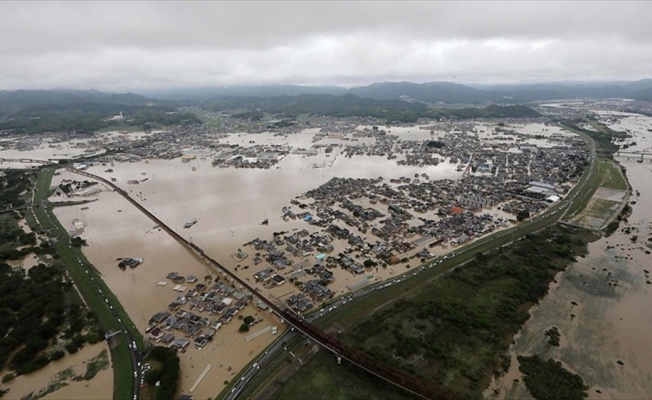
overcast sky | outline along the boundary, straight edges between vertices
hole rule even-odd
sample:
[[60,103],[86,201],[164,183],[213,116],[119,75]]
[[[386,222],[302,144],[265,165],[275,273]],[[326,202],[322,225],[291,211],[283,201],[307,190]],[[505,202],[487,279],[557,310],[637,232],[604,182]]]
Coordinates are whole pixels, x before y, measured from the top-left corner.
[[292,2],[17,2],[0,2],[0,89],[39,88],[96,88],[102,90],[134,90],[148,88],[248,84],[357,85],[380,81],[448,81],[460,83],[497,83],[578,80],[634,80],[652,76],[652,2],[469,2],[340,2],[314,1]]

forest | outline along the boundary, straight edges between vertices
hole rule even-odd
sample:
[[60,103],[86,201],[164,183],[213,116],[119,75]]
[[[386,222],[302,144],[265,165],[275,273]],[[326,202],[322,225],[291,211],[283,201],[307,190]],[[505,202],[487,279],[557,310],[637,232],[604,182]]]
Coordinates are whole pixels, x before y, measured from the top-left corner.
[[[0,370],[9,370],[2,378],[4,384],[16,376],[36,371],[52,361],[76,352],[86,343],[96,343],[103,339],[103,334],[94,315],[84,305],[66,274],[65,269],[47,238],[40,237],[34,232],[26,233],[18,224],[28,209],[15,210],[9,209],[0,214],[0,236],[2,240],[0,247]],[[30,196],[32,173],[18,170],[6,170],[0,177],[0,196],[4,204],[23,205]],[[20,261],[28,254],[34,254],[40,260],[33,266],[26,268],[20,267]]]

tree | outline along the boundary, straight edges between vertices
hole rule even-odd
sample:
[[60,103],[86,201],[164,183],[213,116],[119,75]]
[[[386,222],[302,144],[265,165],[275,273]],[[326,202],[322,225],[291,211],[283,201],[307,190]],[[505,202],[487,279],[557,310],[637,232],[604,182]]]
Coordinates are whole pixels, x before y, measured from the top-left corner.
[[245,317],[244,318],[244,323],[250,325],[254,322],[255,318],[252,316],[247,316]]
[[244,323],[240,326],[239,331],[239,332],[244,333],[249,331],[249,324],[245,323]]
[[530,217],[530,212],[526,209],[519,211],[519,213],[517,215],[517,221],[521,222]]

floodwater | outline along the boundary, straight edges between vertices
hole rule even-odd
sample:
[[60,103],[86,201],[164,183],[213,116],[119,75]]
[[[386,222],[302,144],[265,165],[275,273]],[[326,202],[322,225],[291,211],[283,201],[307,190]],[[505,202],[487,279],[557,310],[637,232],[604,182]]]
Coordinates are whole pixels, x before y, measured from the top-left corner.
[[[634,192],[630,199],[633,211],[627,222],[621,222],[620,229],[609,237],[604,237],[590,244],[588,256],[579,259],[557,277],[558,284],[551,286],[550,293],[531,312],[532,317],[526,322],[511,348],[512,364],[507,374],[489,387],[485,395],[492,398],[531,398],[522,381],[522,375],[518,370],[517,355],[538,354],[545,358],[551,357],[561,361],[567,369],[582,376],[589,387],[589,399],[636,399],[649,398],[652,391],[652,343],[649,339],[649,333],[652,329],[652,313],[648,310],[652,299],[652,254],[652,187],[648,184],[652,178],[652,166],[646,161],[642,163],[622,157],[616,157],[627,170],[627,176]],[[618,115],[623,118],[611,125],[612,129],[627,127],[637,143],[631,150],[640,151],[649,146],[652,135],[647,129],[652,127],[652,118],[633,115]],[[555,325],[561,334],[560,347],[548,345],[544,332]]]
[[[92,345],[87,345],[76,353],[72,355],[67,354],[64,358],[52,362],[35,373],[19,376],[2,386],[10,391],[4,395],[4,399],[20,399],[32,393],[36,393],[46,389],[49,384],[59,380],[55,377],[63,371],[72,368],[75,375],[83,375],[86,371],[86,363],[91,359],[97,356],[105,349],[109,353],[108,345],[104,342]],[[60,380],[65,386],[46,395],[44,399],[78,399],[82,400],[103,399],[109,397],[113,390],[113,375],[110,365],[98,372],[94,378],[88,381],[84,380],[76,381],[70,378]]]
[[[293,199],[335,177],[368,178],[382,177],[386,180],[426,173],[430,179],[459,179],[463,173],[455,170],[457,165],[445,162],[429,167],[399,166],[396,161],[377,156],[363,156],[345,157],[342,151],[344,145],[373,144],[375,138],[353,138],[347,133],[345,139],[326,137],[313,144],[314,130],[288,136],[264,134],[233,134],[219,141],[224,143],[241,144],[283,145],[290,142],[293,148],[309,148],[314,144],[338,144],[330,155],[322,152],[315,156],[292,154],[286,156],[275,166],[269,169],[244,169],[214,167],[201,150],[193,149],[199,157],[186,163],[178,159],[90,166],[89,172],[111,179],[163,221],[230,269],[235,270],[245,279],[253,282],[253,274],[266,267],[251,265],[254,250],[244,244],[256,238],[271,239],[274,232],[302,229],[315,233],[315,228],[300,220],[283,221],[281,209]],[[119,195],[100,184],[104,190],[91,198],[98,200],[87,204],[54,208],[55,215],[67,229],[73,230],[72,220],[79,219],[84,225],[82,236],[89,246],[82,248],[87,258],[98,270],[109,287],[116,295],[138,329],[143,333],[152,315],[163,310],[180,295],[171,283],[165,286],[158,285],[170,271],[199,277],[201,282],[206,275],[215,280],[219,275],[211,268],[198,260]],[[239,323],[235,320],[219,330],[210,344],[199,351],[191,345],[181,356],[182,377],[181,389],[188,392],[204,369],[210,365],[210,374],[198,384],[192,394],[197,398],[215,397],[233,376],[277,337],[267,332],[250,341],[237,331]],[[247,306],[240,315],[253,315],[263,319],[251,332],[274,325],[279,326],[279,336],[284,328],[276,317]],[[329,288],[339,294],[347,291],[346,286],[358,281],[363,277],[339,269],[335,271],[336,280]],[[417,128],[393,128],[391,133],[400,135],[402,139],[432,138],[429,131]],[[404,264],[371,271],[374,280],[381,280],[407,271]],[[270,297],[281,301],[298,289],[287,283],[269,291]],[[119,270],[116,259],[121,257],[144,258],[144,262],[134,269]],[[85,180],[86,178],[63,170],[52,179],[55,186],[64,179]],[[239,248],[250,255],[246,260],[238,261],[232,256]],[[514,127],[517,131],[530,129],[532,134],[540,134],[544,128],[537,126],[532,128]],[[436,247],[431,250],[439,256],[454,249],[447,247]],[[184,222],[197,218],[197,223],[189,229],[183,229]],[[336,253],[343,250],[347,243],[334,243]],[[503,216],[495,209],[487,212]],[[29,155],[21,152],[21,157],[40,157]],[[260,225],[267,218],[269,225]],[[140,181],[133,185],[127,181]],[[51,201],[64,200],[53,197]]]
[[[186,276],[195,274],[202,282],[207,275],[217,278],[215,271],[199,261],[163,231],[154,227],[154,223],[115,192],[103,191],[97,197],[98,201],[82,205],[55,208],[55,215],[66,228],[72,229],[72,219],[79,219],[85,223],[83,237],[89,245],[84,248],[84,254],[99,271],[112,292],[116,295],[138,329],[144,333],[151,316],[157,312],[167,310],[167,306],[181,294],[173,290],[174,285],[165,279],[168,272],[177,272]],[[198,398],[215,397],[224,386],[224,382],[230,380],[253,356],[261,351],[277,337],[268,332],[250,341],[245,340],[244,335],[237,332],[239,324],[235,318],[230,324],[220,328],[209,345],[199,350],[190,345],[185,352],[180,354],[182,373],[180,388],[187,393],[207,365],[211,364],[211,374],[197,385],[193,393]],[[277,324],[280,335],[284,328],[276,318],[247,306],[240,314],[263,318],[262,322],[252,328],[252,332]],[[145,259],[143,263],[134,269],[121,270],[116,264],[119,257],[141,257]],[[78,177],[65,172],[57,176],[57,180]],[[166,286],[158,286],[161,281],[169,282]]]
[[[146,207],[187,238],[191,238],[212,255],[216,256],[226,247],[234,250],[246,242],[263,235],[271,236],[274,231],[286,230],[291,224],[282,220],[282,207],[288,206],[290,200],[328,181],[333,177],[374,178],[381,176],[386,179],[425,173],[432,179],[455,179],[461,176],[462,172],[456,171],[455,164],[443,163],[437,166],[421,167],[400,166],[379,156],[346,158],[335,150],[330,158],[322,154],[317,156],[289,155],[280,161],[277,168],[262,169],[213,168],[209,160],[199,159],[184,164],[179,160],[153,160],[148,162],[114,164],[112,173],[103,172],[109,167],[103,166],[90,167],[88,171],[108,179],[117,178],[115,183],[126,190]],[[184,223],[193,218],[198,218],[197,224],[189,229],[181,229]],[[126,184],[130,180],[145,180],[135,185]],[[259,226],[264,219],[269,219],[269,227]],[[312,168],[313,164],[326,165],[322,168]]]

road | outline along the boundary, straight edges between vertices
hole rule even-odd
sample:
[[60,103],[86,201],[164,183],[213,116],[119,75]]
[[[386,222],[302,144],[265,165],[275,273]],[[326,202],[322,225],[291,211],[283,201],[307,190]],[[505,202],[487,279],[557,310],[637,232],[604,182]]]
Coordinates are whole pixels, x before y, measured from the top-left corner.
[[[143,383],[144,379],[144,374],[141,369],[142,356],[137,347],[136,341],[130,333],[121,317],[117,313],[111,301],[103,291],[96,281],[94,275],[90,273],[92,267],[86,264],[81,258],[77,257],[76,261],[79,265],[89,277],[95,289],[103,300],[105,304],[121,329],[117,334],[122,336],[128,345],[131,361],[131,365],[134,377],[132,389],[132,396],[133,400],[138,400],[140,396],[140,387]],[[43,211],[51,226],[57,226],[56,219],[52,214],[47,202],[43,201],[38,206],[42,207]],[[70,243],[67,247],[71,248]]]

